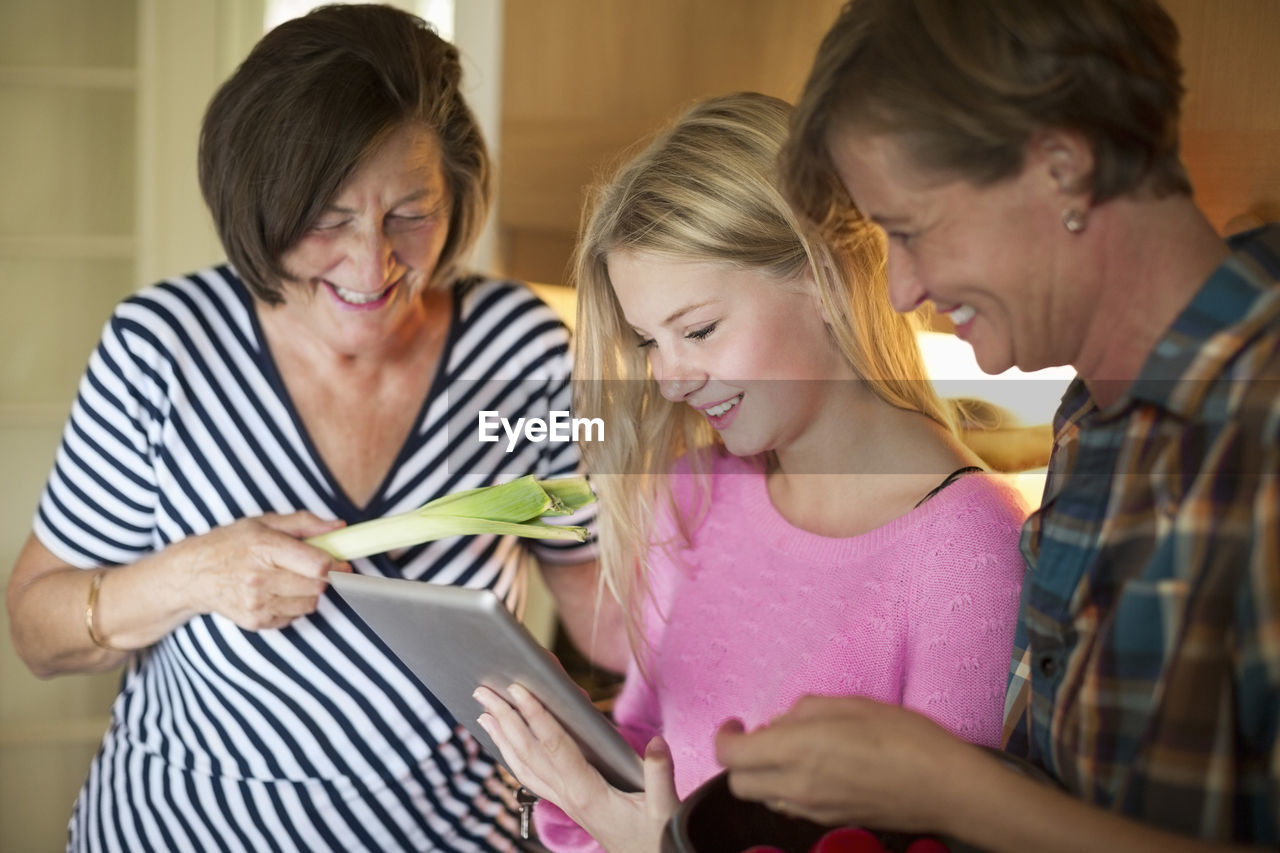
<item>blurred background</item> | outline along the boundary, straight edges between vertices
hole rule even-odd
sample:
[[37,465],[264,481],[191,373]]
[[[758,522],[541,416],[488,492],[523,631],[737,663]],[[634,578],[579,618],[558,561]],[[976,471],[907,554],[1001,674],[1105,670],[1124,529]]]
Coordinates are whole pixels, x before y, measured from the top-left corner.
[[[26,534],[81,372],[113,304],[140,286],[223,259],[196,184],[195,155],[199,122],[208,99],[266,28],[314,4],[265,0],[0,0],[0,299],[0,472],[0,575],[6,578]],[[428,18],[458,43],[466,59],[468,92],[499,163],[495,214],[474,258],[477,267],[538,283],[562,310],[572,310],[571,293],[561,290],[586,185],[607,171],[625,149],[698,97],[749,88],[795,100],[818,42],[842,0],[405,0],[395,4]],[[1223,233],[1280,218],[1280,0],[1164,0],[1183,33],[1188,88],[1182,145],[1200,203]],[[70,677],[38,682],[16,658],[0,618],[0,852],[62,850],[70,807],[101,735],[118,676]],[[950,379],[967,375],[967,348],[938,347]],[[1046,421],[1057,399],[1050,393],[1039,406]]]

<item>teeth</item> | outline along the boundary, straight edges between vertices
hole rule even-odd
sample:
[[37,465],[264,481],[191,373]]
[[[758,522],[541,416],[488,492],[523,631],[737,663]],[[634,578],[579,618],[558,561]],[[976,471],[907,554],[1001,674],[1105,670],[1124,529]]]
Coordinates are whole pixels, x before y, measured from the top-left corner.
[[726,413],[738,403],[742,398],[742,394],[737,395],[737,396],[718,405],[705,410],[706,414],[713,417],[719,417]]
[[956,308],[946,313],[954,325],[960,326],[966,323],[976,315],[975,309],[967,305],[961,305]]
[[340,299],[346,303],[358,305],[363,304],[367,304],[378,300],[386,293],[390,286],[380,291],[373,293],[367,293],[355,291],[351,291],[336,285],[331,285],[333,290]]

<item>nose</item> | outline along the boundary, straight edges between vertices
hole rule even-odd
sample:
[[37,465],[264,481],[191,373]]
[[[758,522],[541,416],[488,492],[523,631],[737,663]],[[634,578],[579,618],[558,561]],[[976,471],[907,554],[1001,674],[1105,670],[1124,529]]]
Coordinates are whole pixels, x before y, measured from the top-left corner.
[[682,402],[691,394],[701,388],[706,383],[706,374],[684,360],[654,355],[650,359],[650,364],[653,375],[659,386],[660,392],[665,399],[674,403]]
[[395,264],[392,242],[380,228],[373,227],[360,230],[353,238],[353,244],[349,250],[349,257],[355,268],[355,279],[367,292],[376,292],[386,287]]
[[887,264],[887,281],[889,298],[893,308],[900,313],[911,312],[927,299],[927,292],[919,280],[911,260],[904,251],[894,246],[891,241],[888,253]]

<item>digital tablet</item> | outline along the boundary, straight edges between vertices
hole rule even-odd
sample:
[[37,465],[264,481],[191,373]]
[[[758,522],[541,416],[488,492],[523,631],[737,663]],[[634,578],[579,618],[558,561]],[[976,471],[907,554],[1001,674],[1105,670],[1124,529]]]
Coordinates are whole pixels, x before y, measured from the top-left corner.
[[555,657],[545,649],[490,591],[416,581],[334,572],[329,579],[335,590],[475,738],[492,757],[506,765],[497,747],[476,720],[485,709],[472,697],[476,688],[484,684],[511,702],[507,689],[513,682],[523,685],[553,714],[580,746],[586,758],[613,786],[628,793],[643,790],[643,765],[639,756],[564,670]]

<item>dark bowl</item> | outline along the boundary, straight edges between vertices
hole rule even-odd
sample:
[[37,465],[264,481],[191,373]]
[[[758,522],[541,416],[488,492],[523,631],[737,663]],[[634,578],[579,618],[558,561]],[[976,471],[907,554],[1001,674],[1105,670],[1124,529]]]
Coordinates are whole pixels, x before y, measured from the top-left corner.
[[[776,812],[759,802],[740,800],[729,790],[727,772],[722,772],[700,786],[679,805],[665,828],[661,849],[662,853],[738,853],[757,845],[777,847],[789,853],[807,853],[819,839],[834,828]],[[868,828],[891,853],[904,850],[919,837],[935,837],[954,853],[982,853],[978,848],[950,838],[881,831]],[[1042,771],[1022,760],[994,750],[989,751],[1003,763],[1042,782],[1049,779]]]

